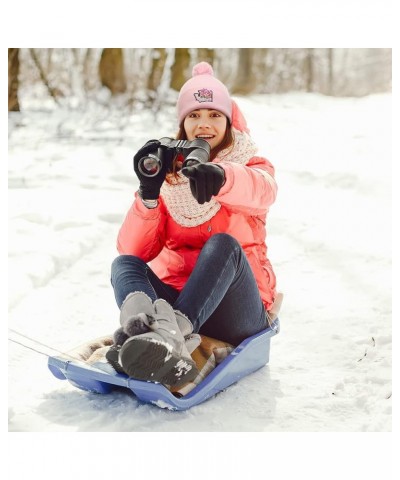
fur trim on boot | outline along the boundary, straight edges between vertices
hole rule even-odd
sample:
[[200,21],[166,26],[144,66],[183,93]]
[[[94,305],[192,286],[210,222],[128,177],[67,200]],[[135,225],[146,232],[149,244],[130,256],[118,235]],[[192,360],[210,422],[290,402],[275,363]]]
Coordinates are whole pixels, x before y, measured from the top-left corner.
[[116,345],[123,345],[129,337],[142,334],[150,331],[149,325],[155,312],[150,297],[143,292],[134,292],[127,295],[121,307],[120,314],[120,321],[121,327],[114,332],[113,338]]

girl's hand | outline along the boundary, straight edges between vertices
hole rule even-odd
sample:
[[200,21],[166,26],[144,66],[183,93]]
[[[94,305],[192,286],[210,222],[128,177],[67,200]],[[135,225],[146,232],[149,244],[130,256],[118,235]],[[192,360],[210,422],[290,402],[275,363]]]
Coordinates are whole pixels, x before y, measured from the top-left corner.
[[[139,191],[139,195],[144,200],[153,200],[158,199],[161,187],[165,179],[169,160],[169,154],[164,148],[161,153],[159,149],[161,143],[157,140],[150,140],[134,155],[133,162],[134,170],[140,182]],[[160,171],[154,176],[150,177],[143,174],[138,167],[140,159],[149,155],[150,154],[154,154],[162,159]]]
[[213,163],[199,163],[199,164],[181,169],[183,174],[190,179],[190,186],[192,194],[199,204],[202,204],[210,201],[213,195],[217,195],[221,188],[225,182],[225,173],[223,168]]

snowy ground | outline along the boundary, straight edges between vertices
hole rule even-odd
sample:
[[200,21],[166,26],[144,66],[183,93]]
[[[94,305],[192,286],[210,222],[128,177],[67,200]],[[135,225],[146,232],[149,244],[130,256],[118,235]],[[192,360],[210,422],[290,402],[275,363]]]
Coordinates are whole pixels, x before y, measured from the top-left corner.
[[[268,235],[269,254],[285,297],[281,315],[281,333],[272,339],[270,364],[208,401],[186,412],[171,412],[138,402],[133,395],[121,392],[104,396],[83,392],[53,377],[47,368],[47,357],[9,341],[9,432],[390,432],[392,418],[391,335],[391,94],[359,98],[336,99],[314,94],[290,94],[281,96],[256,96],[238,99],[262,154],[274,162],[279,189],[278,198],[270,213]],[[171,110],[161,111],[156,119],[150,112],[128,112],[91,106],[87,111],[47,110],[27,101],[24,113],[9,115],[9,328],[26,336],[22,337],[10,330],[9,337],[50,355],[55,353],[25,337],[32,338],[63,352],[91,339],[112,332],[118,324],[118,312],[109,281],[110,264],[116,255],[115,242],[118,228],[131,202],[137,183],[131,165],[132,154],[148,139],[175,133]]]

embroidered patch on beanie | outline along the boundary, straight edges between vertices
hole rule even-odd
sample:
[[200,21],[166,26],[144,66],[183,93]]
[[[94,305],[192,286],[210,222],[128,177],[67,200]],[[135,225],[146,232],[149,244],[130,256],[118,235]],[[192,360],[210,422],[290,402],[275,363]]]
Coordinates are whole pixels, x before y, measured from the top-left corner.
[[194,96],[196,100],[200,103],[205,102],[213,102],[213,91],[209,89],[205,88],[201,89],[199,89],[198,92],[194,93]]

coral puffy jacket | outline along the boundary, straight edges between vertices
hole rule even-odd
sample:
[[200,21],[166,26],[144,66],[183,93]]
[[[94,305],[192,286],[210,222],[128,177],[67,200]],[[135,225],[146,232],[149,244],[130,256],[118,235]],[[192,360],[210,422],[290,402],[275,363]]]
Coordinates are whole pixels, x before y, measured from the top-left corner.
[[137,194],[134,202],[128,212],[119,232],[117,246],[119,253],[138,256],[150,266],[160,279],[180,291],[184,286],[193,269],[199,254],[206,241],[215,233],[226,233],[236,238],[244,250],[256,279],[262,299],[268,311],[275,298],[276,292],[276,278],[267,256],[266,235],[266,219],[269,207],[275,202],[277,187],[274,177],[274,168],[269,161],[261,157],[252,157],[245,166],[232,162],[218,163],[225,171],[226,181],[218,195],[214,197],[221,205],[221,209],[209,221],[194,227],[184,227],[175,222],[167,210],[160,195],[158,207],[151,209],[146,208]]

